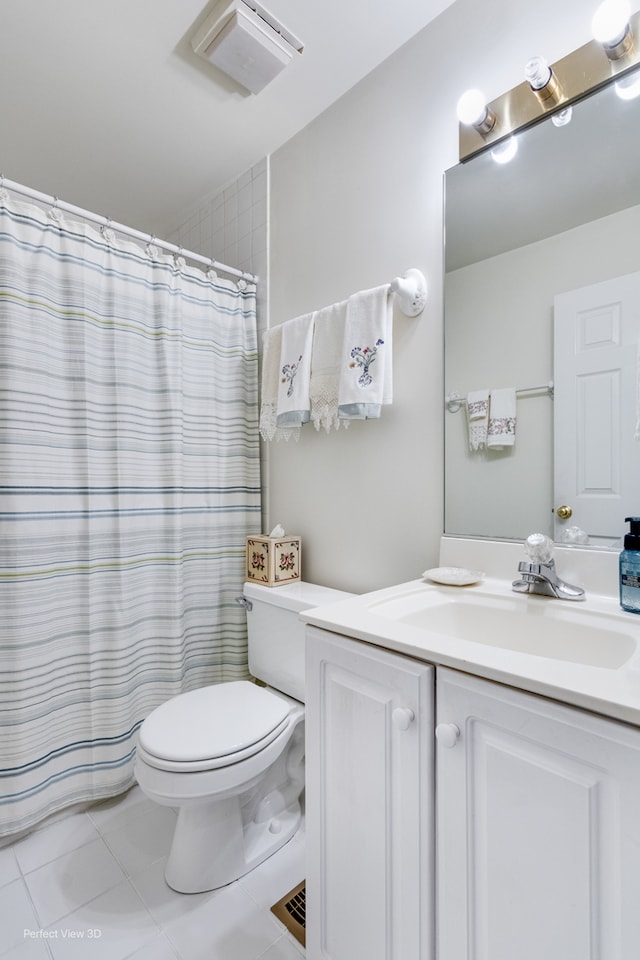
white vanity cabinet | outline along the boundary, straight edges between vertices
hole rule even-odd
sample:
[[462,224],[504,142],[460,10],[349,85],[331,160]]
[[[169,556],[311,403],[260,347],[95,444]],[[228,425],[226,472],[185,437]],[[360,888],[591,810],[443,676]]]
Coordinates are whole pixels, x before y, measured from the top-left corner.
[[640,955],[640,730],[449,669],[437,668],[437,806],[438,960],[636,960]]
[[306,943],[308,960],[433,960],[434,954],[434,813],[433,668],[424,663],[308,626],[306,653],[307,676],[306,837],[307,850]]
[[307,955],[310,960],[634,960],[640,958],[640,729],[498,683],[396,653],[313,626],[307,626]]

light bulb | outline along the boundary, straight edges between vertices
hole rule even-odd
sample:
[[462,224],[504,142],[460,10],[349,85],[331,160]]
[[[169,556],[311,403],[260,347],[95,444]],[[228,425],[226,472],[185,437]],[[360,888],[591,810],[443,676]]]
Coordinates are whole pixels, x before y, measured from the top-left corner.
[[505,164],[511,161],[515,156],[518,149],[518,145],[516,137],[512,136],[491,151],[492,158],[496,163]]
[[486,98],[482,92],[476,89],[469,89],[459,98],[457,106],[457,115],[460,122],[465,125],[474,125],[482,124],[487,114]]
[[605,46],[614,47],[622,41],[627,31],[630,14],[630,7],[627,0],[606,0],[597,8],[592,21],[592,34],[597,41]]
[[552,123],[557,127],[561,127],[566,125],[571,122],[573,110],[571,106],[569,106],[559,111],[551,116]]
[[623,100],[631,100],[640,96],[640,72],[634,71],[633,73],[618,80],[615,84],[615,91],[618,97]]
[[551,78],[552,72],[546,61],[543,57],[537,56],[528,61],[525,67],[525,78],[529,83],[533,90],[541,90],[548,84]]

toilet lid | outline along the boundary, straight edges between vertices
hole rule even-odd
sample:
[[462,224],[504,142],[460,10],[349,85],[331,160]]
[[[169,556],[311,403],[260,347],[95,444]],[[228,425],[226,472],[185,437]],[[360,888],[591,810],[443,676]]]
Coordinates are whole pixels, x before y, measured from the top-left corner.
[[142,724],[139,734],[139,743],[148,754],[171,761],[185,763],[229,757],[254,746],[259,747],[260,743],[282,725],[289,713],[289,704],[278,696],[248,681],[236,681],[206,687],[176,696],[155,709]]

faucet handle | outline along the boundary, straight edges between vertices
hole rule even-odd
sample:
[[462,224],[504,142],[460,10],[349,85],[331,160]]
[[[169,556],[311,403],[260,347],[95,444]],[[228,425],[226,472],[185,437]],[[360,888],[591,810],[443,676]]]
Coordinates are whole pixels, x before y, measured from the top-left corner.
[[553,558],[554,546],[553,541],[547,536],[541,533],[534,533],[529,536],[525,542],[525,551],[531,563],[542,563],[547,564],[551,562]]

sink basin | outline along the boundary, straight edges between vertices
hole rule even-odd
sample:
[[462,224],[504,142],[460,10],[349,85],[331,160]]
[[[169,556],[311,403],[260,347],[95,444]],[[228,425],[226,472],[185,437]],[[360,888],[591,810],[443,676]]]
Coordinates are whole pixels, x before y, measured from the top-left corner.
[[608,669],[617,669],[629,660],[635,651],[635,639],[627,624],[614,617],[584,609],[568,602],[535,597],[505,596],[476,593],[470,588],[419,586],[391,599],[375,601],[368,608],[371,614],[415,627],[425,632],[541,657]]

